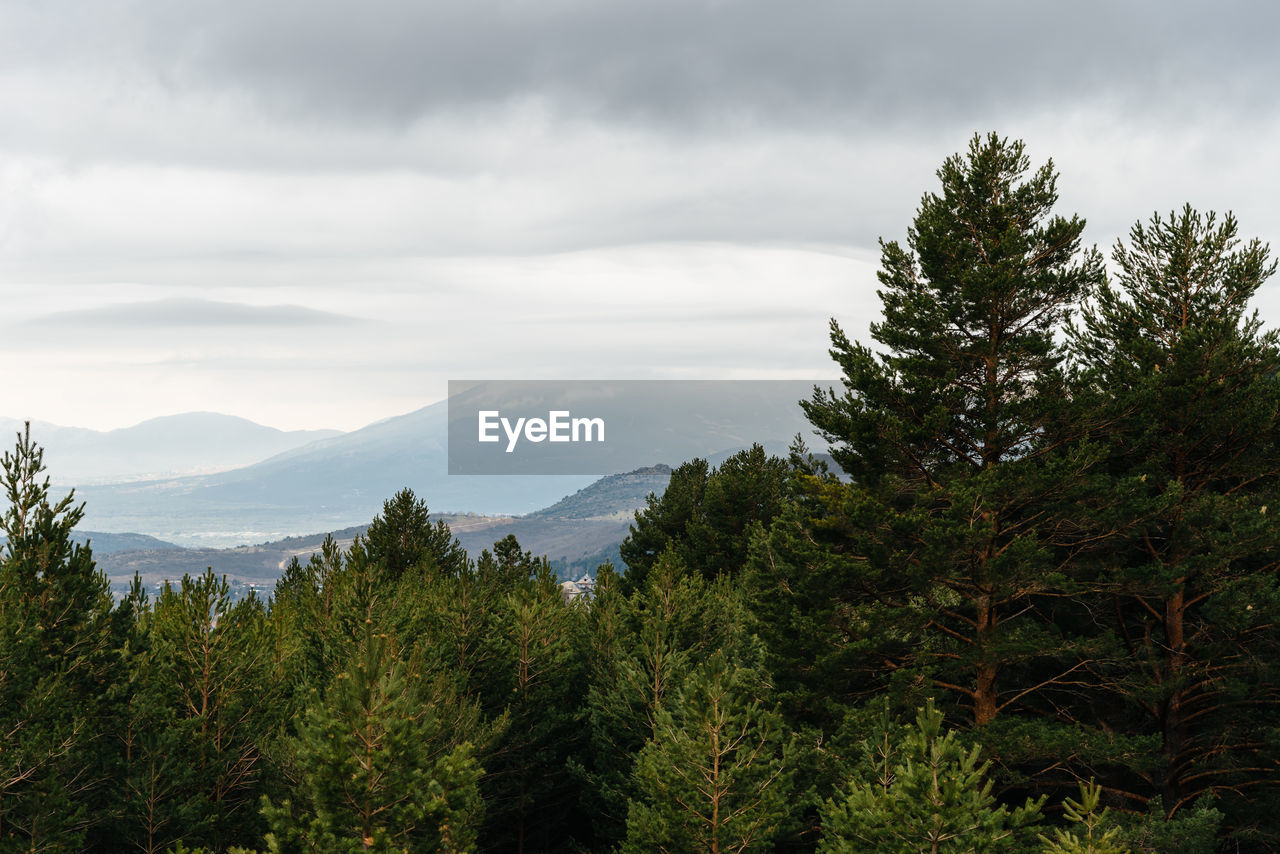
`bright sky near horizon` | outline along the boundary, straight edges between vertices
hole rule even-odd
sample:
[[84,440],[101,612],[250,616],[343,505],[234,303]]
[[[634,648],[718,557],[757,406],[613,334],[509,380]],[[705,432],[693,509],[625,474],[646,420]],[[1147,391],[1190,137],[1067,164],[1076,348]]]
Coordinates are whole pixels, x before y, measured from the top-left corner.
[[[447,379],[774,378],[831,375],[826,324],[832,316],[859,339],[876,315],[877,238],[901,239],[940,162],[986,130],[1024,139],[1034,165],[1051,157],[1060,172],[1061,212],[1087,218],[1086,240],[1107,250],[1135,220],[1184,204],[1237,213],[1243,234],[1280,246],[1279,55],[1273,46],[1280,8],[1266,3],[1084,2],[1070,7],[1008,2],[890,4],[818,0],[787,4],[757,0],[472,0],[468,3],[162,0],[0,0],[0,415],[105,429],[192,409],[226,412],[282,428],[354,428],[443,398]],[[1257,304],[1267,325],[1280,325],[1280,284],[1268,285]]]

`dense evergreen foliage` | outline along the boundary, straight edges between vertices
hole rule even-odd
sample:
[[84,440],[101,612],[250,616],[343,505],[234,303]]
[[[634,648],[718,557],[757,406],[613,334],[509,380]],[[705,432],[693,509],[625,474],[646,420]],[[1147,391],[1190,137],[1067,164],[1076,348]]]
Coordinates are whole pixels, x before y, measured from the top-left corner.
[[733,575],[745,564],[748,540],[744,535],[753,524],[770,522],[784,507],[788,471],[785,461],[769,457],[759,444],[732,456],[718,467],[712,469],[705,460],[695,459],[676,468],[661,499],[650,495],[647,507],[638,513],[630,535],[620,548],[620,554],[628,569],[624,583],[630,590],[640,586],[653,564],[665,550],[672,549],[687,568],[711,579],[723,574]]
[[920,711],[915,728],[901,735],[885,719],[868,740],[861,773],[824,808],[824,838],[819,850],[825,854],[908,854],[912,852],[1019,852],[1028,848],[1028,831],[1039,814],[1041,802],[1028,802],[1012,810],[996,802],[988,775],[989,763],[979,761],[979,747],[963,748],[954,732],[944,732],[942,715],[929,703]]
[[289,563],[269,598],[236,598],[212,570],[114,601],[88,547],[72,542],[81,508],[50,496],[39,449],[25,433],[3,458],[5,548],[0,558],[0,852],[295,852],[993,852],[1194,854],[1280,851],[1280,579],[1280,339],[1247,306],[1275,267],[1264,244],[1240,242],[1236,220],[1185,209],[1138,224],[1113,250],[1111,279],[1098,252],[1082,248],[1083,220],[1055,213],[1057,177],[1050,163],[1033,170],[1021,144],[987,135],[944,163],[903,244],[882,243],[883,321],[871,327],[876,350],[830,327],[843,385],[802,403],[840,470],[829,469],[798,443],[786,461],[753,446],[715,467],[696,459],[676,468],[663,496],[651,496],[619,551],[627,567],[600,566],[594,597],[565,598],[548,563],[508,537],[470,556],[412,491],[399,492],[348,549],[329,539],[315,555]]

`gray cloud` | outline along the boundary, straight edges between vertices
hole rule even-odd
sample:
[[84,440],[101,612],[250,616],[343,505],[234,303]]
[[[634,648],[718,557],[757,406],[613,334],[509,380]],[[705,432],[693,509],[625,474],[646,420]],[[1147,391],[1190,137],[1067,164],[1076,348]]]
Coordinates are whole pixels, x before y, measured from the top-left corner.
[[[1271,4],[1219,3],[1210,13],[1201,3],[1087,1],[1071,7],[1000,2],[910,2],[654,0],[566,0],[543,2],[488,0],[464,3],[383,2],[357,7],[333,0],[289,0],[275,3],[208,2],[200,5],[155,3],[147,12],[154,58],[178,81],[252,91],[273,108],[316,114],[404,122],[434,111],[537,97],[574,112],[690,124],[724,120],[854,122],[873,119],[933,123],[941,119],[966,119],[978,109],[1044,109],[1069,100],[1116,97],[1135,107],[1152,100],[1183,105],[1209,94],[1215,99],[1275,99],[1265,78],[1232,73],[1279,69],[1272,40],[1280,14]],[[1233,77],[1256,85],[1221,85]]]
[[187,298],[175,298],[152,301],[126,303],[51,313],[32,319],[29,323],[36,327],[99,328],[121,329],[200,328],[243,328],[247,327],[280,328],[349,325],[366,322],[355,318],[295,305],[279,305],[261,306]]
[[[553,322],[566,324],[661,325],[685,325],[729,322],[747,325],[764,324],[775,326],[800,323],[819,324],[825,321],[827,314],[820,308],[805,309],[782,306],[743,310],[727,304],[693,309],[675,306],[663,311],[629,311],[625,314],[605,313],[586,314],[569,312],[550,314],[537,318],[539,322]],[[510,318],[505,322],[512,324],[527,322],[527,318]]]
[[[932,170],[974,132],[992,129],[1027,138],[1034,163],[1053,156],[1064,171],[1064,201],[1089,218],[1104,243],[1153,205],[1239,206],[1258,176],[1238,181],[1231,164],[1254,161],[1262,149],[1249,131],[1274,120],[1280,59],[1270,45],[1280,8],[1237,0],[1206,9],[1192,2],[1082,0],[1069,12],[1042,3],[921,1],[907,3],[749,0],[475,0],[467,3],[199,0],[177,4],[156,0],[53,0],[45,4],[0,4],[0,87],[11,76],[14,106],[0,117],[4,150],[68,168],[62,182],[84,197],[119,195],[160,221],[129,231],[126,222],[103,228],[98,212],[68,217],[65,199],[36,198],[14,228],[25,259],[99,269],[161,255],[212,266],[237,254],[286,260],[328,254],[397,256],[550,252],[663,241],[817,242],[874,247],[877,236],[900,237],[920,193],[933,185]],[[1113,174],[1090,173],[1098,160],[1120,161],[1136,136],[1159,142],[1153,154]],[[48,182],[39,176],[0,186],[0,238],[7,207]],[[86,163],[138,167],[109,187]],[[174,240],[182,214],[213,212]],[[149,171],[171,167],[206,170],[198,177]],[[137,281],[136,266],[117,275]]]
[[111,61],[116,50],[168,87],[243,92],[270,111],[340,122],[365,121],[405,124],[437,111],[463,110],[533,99],[576,114],[686,126],[725,122],[817,122],[845,127],[871,121],[924,124],[971,119],[976,111],[1046,110],[1071,101],[1114,98],[1133,110],[1152,109],[1183,118],[1189,105],[1275,101],[1270,82],[1280,68],[1272,43],[1280,8],[1239,0],[1207,6],[1191,2],[1083,0],[1070,8],[1046,4],[937,1],[901,3],[818,0],[785,4],[770,0],[474,0],[466,3],[378,2],[357,6],[336,0],[142,2],[133,3],[48,3],[45,11],[10,15],[9,63],[38,63],[74,50],[77,62]]
[[1244,233],[1280,243],[1280,216],[1273,203],[1280,61],[1272,46],[1280,9],[1266,4],[1083,0],[1070,8],[1009,0],[874,2],[855,0],[370,0],[49,0],[0,4],[0,283],[9,313],[0,348],[33,367],[6,382],[10,405],[64,423],[122,424],[181,409],[220,409],[287,426],[353,426],[426,403],[450,375],[744,376],[829,369],[825,317],[835,314],[854,338],[876,319],[876,237],[901,240],[938,164],[980,130],[1026,139],[1033,164],[1052,157],[1062,173],[1060,211],[1089,217],[1086,240],[1107,246],[1137,218],[1184,203],[1237,211]]

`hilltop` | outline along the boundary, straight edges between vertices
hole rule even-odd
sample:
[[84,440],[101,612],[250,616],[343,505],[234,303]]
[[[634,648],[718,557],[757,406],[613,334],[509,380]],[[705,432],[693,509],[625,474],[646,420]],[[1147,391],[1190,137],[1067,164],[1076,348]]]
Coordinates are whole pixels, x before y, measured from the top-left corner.
[[[575,579],[594,574],[595,568],[607,559],[622,567],[617,548],[627,534],[636,511],[646,506],[647,496],[664,492],[671,475],[670,466],[659,464],[622,474],[607,476],[539,510],[524,516],[432,513],[433,520],[444,521],[468,553],[475,556],[509,534],[517,537],[523,549],[548,557],[561,577]],[[97,561],[118,592],[125,591],[136,572],[151,590],[164,582],[211,569],[226,575],[239,592],[268,591],[293,556],[305,561],[330,534],[344,548],[368,527],[364,524],[332,531],[225,548],[185,548],[144,535],[84,533],[80,539],[91,539]]]
[[635,511],[645,506],[645,498],[651,493],[662,495],[668,484],[673,470],[667,464],[658,464],[626,473],[607,476],[541,510],[528,514],[527,518],[592,519],[624,517],[629,520]]

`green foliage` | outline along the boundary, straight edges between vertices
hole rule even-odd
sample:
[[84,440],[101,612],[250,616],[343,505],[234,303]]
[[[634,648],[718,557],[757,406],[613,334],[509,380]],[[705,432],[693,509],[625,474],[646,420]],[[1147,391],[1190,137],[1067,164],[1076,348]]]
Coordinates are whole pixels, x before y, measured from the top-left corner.
[[947,704],[978,727],[1025,709],[1072,679],[1076,640],[1070,625],[1041,611],[1042,597],[1059,594],[1063,583],[1050,540],[1072,485],[1094,461],[1090,448],[1063,448],[1058,421],[1066,390],[1055,330],[1084,290],[1103,276],[1100,257],[1079,250],[1083,220],[1051,215],[1058,193],[1051,163],[1031,173],[1022,144],[992,136],[974,138],[967,153],[949,158],[938,172],[942,192],[924,195],[905,249],[896,242],[882,242],[881,296],[885,319],[870,330],[886,354],[851,342],[833,321],[831,352],[844,374],[844,394],[819,390],[802,406],[853,483],[810,478],[812,518],[802,523],[816,543],[826,543],[831,557],[809,562],[845,600],[837,610],[879,670],[947,692]]
[[402,643],[415,648],[429,670],[453,681],[458,690],[474,694],[489,715],[501,714],[511,690],[501,675],[501,648],[496,626],[501,609],[500,604],[510,589],[497,582],[487,566],[477,568],[468,566],[455,577],[438,577],[430,570],[409,572],[400,582],[391,601],[397,633]]
[[372,610],[380,610],[391,598],[389,594],[396,585],[378,583],[379,565],[370,562],[362,542],[358,540],[346,553],[328,536],[318,553],[312,555],[306,564],[292,562],[277,585],[272,605],[272,615],[281,632],[278,650],[283,680],[292,700],[293,711],[300,711],[301,696],[312,688],[326,690],[332,678],[346,666],[363,631],[363,619]]
[[[1205,796],[1172,816],[1167,815],[1161,797],[1156,797],[1150,802],[1148,812],[1137,815],[1108,812],[1106,820],[1120,830],[1117,838],[1135,853],[1152,854],[1212,854],[1219,849],[1217,837],[1223,817],[1222,812],[1215,807],[1211,796]],[[1233,845],[1232,850],[1254,850],[1249,848],[1240,848]],[[1268,850],[1262,846],[1258,850]]]
[[263,813],[272,829],[265,839],[270,852],[397,852],[408,850],[455,852],[472,851],[481,811],[477,782],[481,772],[469,743],[457,741],[457,735],[445,726],[450,719],[433,687],[413,665],[399,660],[387,635],[375,632],[370,618],[356,654],[321,701],[310,707],[293,743],[294,796],[277,804],[265,798]]
[[896,242],[881,242],[884,321],[871,326],[872,337],[889,352],[877,358],[867,346],[852,344],[833,321],[832,354],[843,370],[846,395],[817,391],[804,410],[831,442],[834,459],[857,481],[872,484],[892,475],[914,484],[945,487],[941,477],[981,469],[1025,455],[1034,447],[1053,395],[1062,389],[1053,332],[1085,289],[1102,278],[1102,262],[1095,252],[1077,258],[1084,220],[1050,215],[1057,198],[1056,176],[1049,162],[1023,180],[1030,166],[1021,144],[990,135],[973,139],[966,154],[950,157],[938,172],[943,191],[924,195],[905,249]]
[[602,842],[620,843],[624,835],[628,801],[637,795],[633,768],[638,752],[652,739],[660,711],[699,662],[722,650],[739,660],[758,658],[760,651],[746,631],[747,617],[739,596],[722,580],[710,584],[699,574],[690,573],[671,547],[666,549],[645,578],[643,588],[626,597],[617,577],[607,570],[597,576],[597,595],[588,614],[589,678],[586,713],[591,748],[581,772],[590,783],[596,833]]
[[750,602],[751,628],[764,642],[766,658],[782,705],[791,721],[833,733],[839,729],[850,707],[885,689],[887,672],[882,663],[892,642],[905,649],[918,640],[918,619],[896,619],[901,609],[876,601],[868,591],[865,556],[853,552],[858,510],[851,505],[856,493],[832,476],[812,471],[797,474],[792,501],[767,529],[755,534],[742,584]]
[[373,519],[364,537],[367,556],[370,562],[380,566],[386,578],[394,582],[410,568],[425,563],[444,574],[455,574],[465,566],[467,556],[444,522],[430,523],[427,505],[406,488],[384,503],[382,514]]
[[257,839],[261,831],[257,813],[264,759],[259,741],[281,724],[279,694],[271,672],[272,634],[262,602],[252,597],[233,602],[227,581],[210,570],[196,578],[185,576],[177,587],[166,582],[151,609],[140,609],[134,639],[133,680],[125,742],[128,762],[125,837],[141,851],[160,851],[172,843],[204,844],[216,849]]
[[853,780],[846,791],[828,803],[823,811],[824,836],[818,850],[826,854],[915,854],[921,852],[979,854],[1026,851],[1044,799],[1030,801],[1012,810],[996,802],[988,776],[989,762],[979,762],[979,748],[964,749],[954,732],[944,731],[941,714],[930,701],[918,714],[915,727],[904,734],[894,733],[886,715],[878,732],[866,744],[866,756],[861,778]]
[[620,555],[627,565],[626,589],[639,589],[655,561],[665,551],[671,548],[688,569],[711,580],[722,574],[736,574],[745,564],[750,533],[755,524],[766,524],[781,511],[785,498],[788,467],[784,460],[768,456],[759,444],[732,456],[714,470],[704,460],[696,459],[676,468],[661,499],[650,494],[645,510],[638,511],[629,535],[620,547]]
[[9,505],[0,521],[7,542],[0,560],[0,851],[75,851],[114,804],[109,777],[116,769],[114,744],[108,740],[116,723],[118,693],[122,676],[119,657],[128,617],[127,609],[113,609],[107,579],[96,569],[89,547],[73,543],[71,532],[84,513],[69,496],[51,504],[48,478],[41,478],[44,452],[30,440],[29,428],[19,437],[14,451],[4,453],[2,481]]
[[[1104,471],[1092,484],[1087,531],[1095,545],[1079,562],[1093,565],[1100,587],[1112,600],[1100,609],[1120,643],[1114,665],[1103,671],[1101,689],[1109,696],[1094,712],[1112,732],[1150,738],[1159,745],[1150,764],[1130,763],[1119,787],[1135,793],[1134,809],[1158,795],[1170,818],[1207,795],[1217,795],[1230,825],[1258,829],[1259,815],[1249,804],[1265,786],[1278,784],[1280,701],[1272,662],[1280,655],[1280,534],[1267,511],[1280,497],[1280,337],[1264,330],[1247,303],[1277,267],[1261,242],[1240,245],[1236,220],[1187,208],[1133,227],[1127,244],[1118,243],[1112,256],[1120,270],[1116,287],[1100,285],[1072,336],[1080,379],[1080,420],[1096,423],[1095,435],[1107,452]],[[1270,845],[1280,845],[1274,822],[1269,825]]]
[[648,736],[637,721],[637,698],[641,695],[634,685],[624,686],[620,679],[623,658],[633,649],[634,637],[631,611],[627,597],[621,593],[621,579],[611,565],[603,565],[597,571],[594,597],[585,616],[584,637],[585,641],[584,658],[587,692],[585,720],[588,733],[588,748],[583,758],[569,767],[583,784],[583,800],[586,811],[592,817],[594,834],[600,844],[620,842],[625,829],[627,789],[633,757]]
[[636,513],[636,519],[627,538],[620,547],[621,558],[626,564],[625,589],[634,590],[642,587],[649,570],[670,541],[680,537],[689,523],[698,516],[710,471],[709,465],[702,459],[694,459],[675,468],[661,498],[651,494],[647,499],[647,508]]
[[791,764],[791,744],[780,717],[761,703],[766,687],[760,672],[736,663],[724,650],[718,650],[686,678],[673,700],[658,709],[652,738],[640,753],[634,770],[638,792],[629,805],[624,852],[764,852],[773,850],[773,840],[784,832],[796,809],[791,796],[796,769]]
[[[490,816],[480,842],[486,850],[525,852],[547,850],[573,837],[577,820],[573,817],[581,798],[568,764],[581,748],[582,612],[578,606],[566,603],[545,559],[537,562],[534,576],[529,578],[523,558],[512,563],[524,577],[499,600],[493,624],[496,646],[482,694],[493,697],[498,689],[505,691],[505,727],[483,758],[486,774],[481,786]],[[517,545],[506,554],[522,554]]]
[[1116,827],[1105,827],[1108,810],[1099,811],[1101,796],[1101,787],[1095,783],[1085,784],[1080,784],[1080,801],[1068,799],[1064,802],[1064,816],[1079,829],[1054,828],[1052,840],[1042,834],[1039,838],[1044,845],[1043,854],[1130,854],[1130,849],[1120,841],[1120,829]]
[[153,649],[153,611],[140,578],[135,576],[130,593],[135,619],[128,645],[130,681],[124,731],[121,735],[128,759],[123,771],[124,794],[119,825],[114,835],[145,854],[169,850],[187,850],[182,839],[196,837],[204,831],[207,804],[198,794],[200,787],[198,764],[192,760],[186,728],[182,723],[174,687]]

